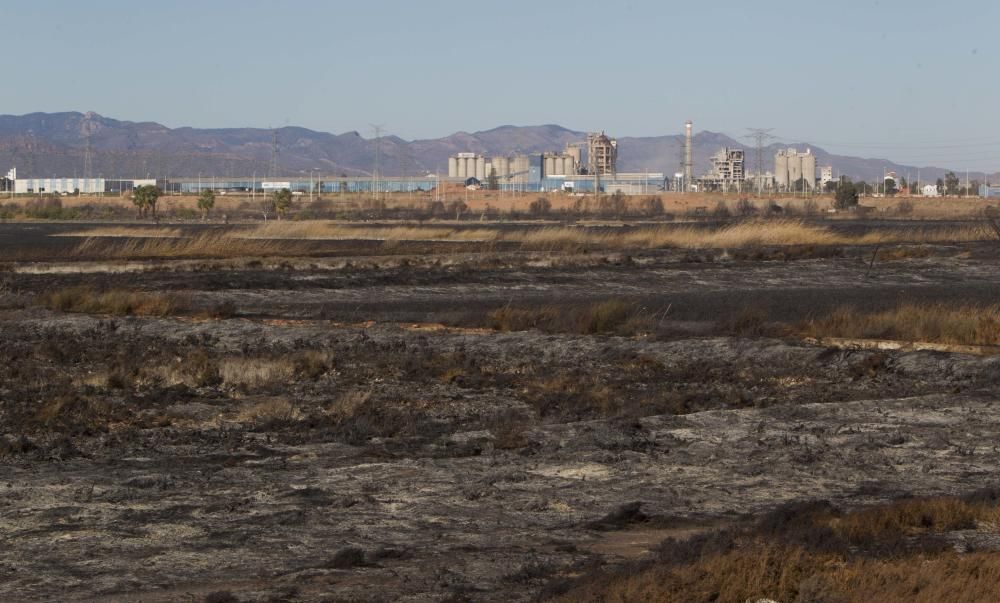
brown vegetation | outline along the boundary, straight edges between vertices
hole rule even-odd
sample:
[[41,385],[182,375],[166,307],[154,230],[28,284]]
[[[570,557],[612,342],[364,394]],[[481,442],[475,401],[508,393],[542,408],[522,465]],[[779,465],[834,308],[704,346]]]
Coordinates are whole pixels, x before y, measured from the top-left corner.
[[534,329],[550,332],[585,334],[604,334],[611,333],[631,335],[651,328],[651,317],[642,308],[633,303],[620,300],[611,300],[593,304],[557,306],[553,305],[533,307],[513,307],[509,305],[489,312],[486,323],[488,327],[500,331],[518,331]]
[[165,230],[124,228],[99,228],[74,232],[71,236],[87,236],[73,251],[74,257],[121,259],[270,256],[307,256],[322,253],[310,241],[379,241],[391,245],[407,242],[458,242],[477,245],[479,250],[488,250],[501,243],[531,251],[630,250],[659,249],[741,249],[766,247],[864,245],[896,243],[950,243],[989,240],[995,236],[985,225],[946,229],[878,229],[863,235],[841,234],[828,228],[790,219],[742,220],[716,228],[696,226],[647,226],[601,229],[582,226],[556,226],[518,229],[403,226],[359,227],[323,221],[270,223],[250,230],[232,229],[209,232],[189,237],[178,237],[176,229]]
[[179,313],[187,308],[187,301],[181,296],[174,294],[156,293],[115,289],[102,292],[86,285],[56,290],[40,296],[41,304],[52,310],[96,314],[158,316],[166,316]]
[[863,313],[849,307],[840,308],[828,316],[812,320],[802,326],[805,335],[816,338],[831,337],[865,339],[876,339],[966,345],[1000,345],[1000,305],[984,306],[954,306],[938,304],[904,304],[883,312]]
[[668,540],[661,545],[657,559],[586,577],[575,583],[553,585],[560,593],[552,600],[607,602],[658,601],[740,603],[765,599],[787,602],[863,602],[944,601],[967,602],[993,600],[1000,589],[1000,562],[994,553],[957,553],[946,539],[949,532],[979,528],[991,530],[998,513],[997,499],[991,492],[965,499],[951,498],[912,499],[845,513],[827,504],[801,504],[777,509],[751,526],[703,534],[688,540]]

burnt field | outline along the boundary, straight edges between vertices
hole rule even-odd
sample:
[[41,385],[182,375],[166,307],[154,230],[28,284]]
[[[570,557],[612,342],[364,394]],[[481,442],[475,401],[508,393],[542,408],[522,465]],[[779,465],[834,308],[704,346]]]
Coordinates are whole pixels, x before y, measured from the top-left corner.
[[541,225],[394,225],[204,226],[0,225],[0,600],[186,601],[747,601],[856,601],[875,591],[884,600],[940,600],[942,583],[972,602],[999,587],[1000,508],[997,503],[1000,370],[1000,243],[979,223],[756,223],[607,227],[582,230]]

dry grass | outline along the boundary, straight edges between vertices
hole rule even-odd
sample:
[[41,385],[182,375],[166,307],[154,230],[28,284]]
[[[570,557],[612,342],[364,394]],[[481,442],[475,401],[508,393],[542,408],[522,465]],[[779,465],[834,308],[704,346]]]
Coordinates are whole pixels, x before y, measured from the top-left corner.
[[304,222],[272,222],[244,232],[234,231],[229,236],[236,238],[256,239],[357,240],[396,241],[464,241],[487,242],[499,239],[502,231],[487,228],[477,229],[438,227],[404,226],[376,227],[357,227],[325,221],[306,221]]
[[897,243],[952,243],[995,239],[995,233],[982,226],[947,229],[885,229],[858,236],[844,234],[796,220],[754,220],[736,223],[715,229],[692,227],[660,226],[631,228],[615,231],[576,226],[558,226],[536,229],[460,228],[436,226],[395,226],[361,227],[322,221],[296,222],[272,222],[252,229],[209,232],[190,237],[179,236],[177,229],[132,228],[103,228],[73,232],[72,236],[87,236],[73,251],[74,257],[94,257],[114,259],[266,256],[302,256],[314,254],[319,250],[310,241],[381,241],[388,244],[411,242],[454,242],[477,243],[489,248],[498,243],[509,243],[530,251],[576,251],[585,249],[632,250],[668,248],[691,249],[729,249],[771,246],[840,245],[863,245]]
[[866,544],[900,537],[924,531],[943,532],[976,528],[977,523],[994,524],[1000,516],[1000,511],[993,505],[975,504],[955,498],[939,498],[906,500],[892,505],[863,509],[833,520],[829,523],[834,532],[849,542],[856,544]]
[[863,245],[893,243],[927,243],[966,242],[994,239],[994,235],[981,226],[942,230],[928,229],[885,229],[858,236],[837,233],[829,229],[795,220],[755,220],[732,224],[718,229],[710,229],[691,227],[653,227],[619,232],[597,231],[567,227],[553,227],[512,235],[527,248],[547,250],[563,250],[584,248],[633,249],[676,248],[688,249],[737,248],[768,246],[823,245]]
[[1000,305],[982,306],[964,306],[903,304],[893,309],[872,313],[862,313],[850,307],[839,308],[826,317],[810,321],[802,326],[805,335],[818,338],[829,337],[864,339],[878,339],[963,345],[1000,345]]
[[839,603],[877,601],[892,603],[907,601],[954,602],[993,601],[1000,590],[1000,556],[992,552],[958,554],[940,536],[946,532],[982,528],[993,531],[998,511],[996,496],[991,493],[981,499],[938,498],[906,500],[844,514],[827,505],[804,505],[776,510],[755,525],[705,535],[685,541],[667,541],[661,546],[659,558],[649,564],[637,563],[620,570],[586,577],[554,600],[607,602],[656,601],[742,603],[762,598],[791,602]]
[[630,335],[649,330],[651,326],[651,317],[634,303],[618,300],[610,300],[592,304],[573,306],[543,306],[524,308],[506,306],[489,312],[486,318],[486,323],[489,328],[500,331],[519,331],[537,329],[548,332],[583,334],[601,334],[612,333]]
[[53,236],[70,237],[97,237],[120,238],[179,238],[183,236],[181,229],[177,228],[143,227],[121,226],[104,226],[88,229],[57,234]]
[[996,593],[1000,591],[1000,560],[995,554],[983,553],[962,556],[954,553],[883,560],[860,559],[846,562],[834,555],[810,554],[799,548],[788,548],[759,543],[743,550],[708,557],[698,563],[683,568],[651,570],[623,579],[595,592],[573,593],[560,601],[643,602],[647,601],[741,603],[766,599],[784,602],[851,603],[904,603],[926,602],[973,603],[996,600]]
[[242,410],[236,418],[237,422],[264,425],[275,423],[285,423],[298,420],[302,417],[301,412],[290,402],[283,398],[275,398],[256,403]]
[[173,294],[142,292],[117,289],[101,291],[85,286],[79,286],[53,291],[40,297],[41,304],[50,309],[65,312],[74,312],[94,314],[158,316],[168,316],[184,311],[188,306],[187,300],[181,296]]
[[223,384],[227,386],[248,389],[257,389],[261,387],[290,382],[295,374],[295,364],[289,359],[248,358],[234,357],[222,359],[218,365],[218,372]]
[[252,240],[236,238],[220,233],[206,233],[192,238],[153,238],[116,240],[100,237],[85,238],[72,252],[73,257],[93,257],[105,259],[175,258],[231,257],[277,256],[291,256],[308,255],[316,251],[306,241]]

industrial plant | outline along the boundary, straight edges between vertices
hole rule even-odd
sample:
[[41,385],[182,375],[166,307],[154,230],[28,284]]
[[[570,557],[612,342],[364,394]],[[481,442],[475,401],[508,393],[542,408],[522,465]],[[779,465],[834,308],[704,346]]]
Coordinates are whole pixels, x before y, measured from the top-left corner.
[[[407,193],[441,191],[450,186],[489,189],[520,194],[552,192],[643,195],[663,191],[679,192],[766,193],[810,193],[827,191],[836,178],[832,166],[817,166],[818,158],[812,149],[782,148],[774,154],[773,171],[764,171],[764,140],[770,137],[769,130],[750,130],[757,143],[754,168],[748,167],[750,150],[724,146],[708,157],[707,168],[700,176],[695,176],[694,153],[694,123],[689,120],[684,123],[684,133],[680,141],[679,170],[667,179],[662,172],[623,172],[619,170],[619,141],[602,131],[592,131],[559,149],[528,153],[486,155],[472,151],[456,153],[447,159],[447,175],[436,173],[398,177],[383,176],[377,166],[371,176],[326,176],[310,172],[309,178],[277,176],[277,147],[272,154],[272,166],[269,177],[184,177],[132,179],[93,177],[18,178],[16,167],[0,179],[0,192],[13,195],[47,194],[124,195],[142,185],[154,185],[167,194],[195,194],[207,189],[222,193],[263,193],[284,188],[300,194],[385,193]],[[976,183],[982,197],[1000,197],[1000,188]],[[82,172],[89,173],[89,151]],[[936,188],[923,191],[925,195],[940,194]],[[899,181],[891,171],[887,176]]]
[[663,190],[664,176],[661,172],[637,173],[620,173],[617,168],[618,142],[603,132],[588,133],[585,141],[567,144],[563,150],[529,154],[487,157],[473,152],[461,152],[448,159],[448,177],[466,182],[469,186],[492,186],[500,190],[514,190],[526,192],[562,191],[571,192],[589,192],[598,191],[607,193],[644,194]]

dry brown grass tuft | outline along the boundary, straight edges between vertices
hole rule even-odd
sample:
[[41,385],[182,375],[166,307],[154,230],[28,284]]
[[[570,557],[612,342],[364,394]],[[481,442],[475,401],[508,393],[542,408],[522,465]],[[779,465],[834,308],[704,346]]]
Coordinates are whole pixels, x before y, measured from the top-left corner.
[[283,398],[275,398],[256,403],[241,411],[237,418],[237,422],[259,425],[266,425],[272,423],[286,423],[298,420],[302,416],[300,411],[290,402]]
[[863,313],[849,307],[839,308],[826,317],[810,321],[803,326],[804,334],[818,338],[831,337],[866,339],[879,339],[964,345],[1000,345],[1000,305],[982,306],[952,306],[940,304],[919,305],[915,304],[905,304],[896,308],[880,312]]
[[991,522],[996,520],[998,513],[996,506],[971,504],[959,498],[937,498],[908,500],[889,505],[859,510],[832,520],[830,525],[837,534],[851,543],[864,544],[895,538],[923,531],[944,532],[958,530],[973,529],[980,520]]
[[277,384],[286,383],[292,379],[295,373],[295,364],[289,359],[251,358],[232,357],[221,360],[218,364],[218,372],[223,384],[227,386],[242,388],[250,390]]
[[586,305],[544,306],[521,308],[506,306],[489,312],[486,318],[487,327],[500,331],[519,331],[537,329],[548,332],[583,334],[605,334],[610,333],[630,335],[648,331],[651,327],[651,317],[634,303],[620,300],[610,300]]
[[41,304],[52,310],[95,314],[161,316],[168,316],[187,310],[188,301],[182,296],[174,294],[155,293],[115,289],[102,292],[87,286],[80,286],[52,291],[40,297]]

